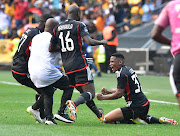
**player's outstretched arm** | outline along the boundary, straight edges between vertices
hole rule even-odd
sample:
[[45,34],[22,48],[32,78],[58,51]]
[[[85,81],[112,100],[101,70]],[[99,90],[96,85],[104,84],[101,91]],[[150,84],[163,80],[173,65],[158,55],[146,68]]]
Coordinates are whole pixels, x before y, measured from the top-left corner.
[[125,89],[121,89],[117,88],[118,89],[115,89],[111,91],[110,90],[111,94],[109,95],[104,95],[101,93],[97,93],[97,99],[100,100],[112,100],[120,98],[123,96]]
[[104,95],[111,94],[116,92],[116,89],[112,90],[107,90],[106,88],[102,88],[101,91],[102,94]]
[[100,40],[100,41],[93,39],[88,35],[87,35],[83,37],[83,39],[87,44],[92,46],[101,45],[107,45],[107,41],[105,40]]

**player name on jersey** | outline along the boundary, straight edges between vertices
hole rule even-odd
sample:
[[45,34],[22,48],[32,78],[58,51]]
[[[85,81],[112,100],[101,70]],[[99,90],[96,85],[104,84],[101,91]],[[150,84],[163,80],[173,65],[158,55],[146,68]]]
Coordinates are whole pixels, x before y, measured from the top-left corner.
[[61,25],[58,27],[58,31],[64,30],[67,29],[72,29],[73,28],[73,24],[64,24],[66,25]]

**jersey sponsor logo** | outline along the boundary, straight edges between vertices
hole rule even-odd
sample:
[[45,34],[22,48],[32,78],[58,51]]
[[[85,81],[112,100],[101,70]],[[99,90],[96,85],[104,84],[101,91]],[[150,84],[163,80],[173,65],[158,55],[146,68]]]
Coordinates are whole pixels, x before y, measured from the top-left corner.
[[28,29],[27,28],[26,33],[28,33],[32,30]]
[[[175,5],[175,8],[176,12],[180,12],[180,4],[176,4],[178,5]],[[180,18],[180,14],[179,13],[177,17]]]
[[87,32],[88,32],[88,31],[87,27],[84,27],[84,31]]
[[175,31],[175,33],[180,33],[180,28],[176,28]]
[[132,74],[134,73],[134,70],[132,68],[128,71]]
[[73,24],[64,24],[66,25],[61,25],[58,27],[58,31],[64,30],[67,29],[72,29],[73,28]]
[[175,5],[175,10],[178,12],[180,12],[180,4],[176,4],[178,5]]

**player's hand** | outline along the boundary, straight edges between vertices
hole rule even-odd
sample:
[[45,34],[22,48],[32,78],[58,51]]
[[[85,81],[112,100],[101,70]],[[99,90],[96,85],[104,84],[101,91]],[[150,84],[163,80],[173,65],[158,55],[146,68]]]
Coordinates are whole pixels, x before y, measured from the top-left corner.
[[101,93],[97,93],[97,99],[99,100],[103,100],[103,95]]
[[105,47],[107,44],[107,40],[101,40],[103,46]]
[[109,94],[109,92],[106,88],[102,88],[101,91],[102,94],[105,95]]

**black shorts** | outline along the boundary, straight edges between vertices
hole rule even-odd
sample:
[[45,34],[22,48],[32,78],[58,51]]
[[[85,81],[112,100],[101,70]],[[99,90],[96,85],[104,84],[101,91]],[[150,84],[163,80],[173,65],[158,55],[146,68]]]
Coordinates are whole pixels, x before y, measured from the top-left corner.
[[146,106],[132,107],[134,108],[130,107],[125,107],[121,108],[124,118],[124,120],[136,119],[137,117],[142,118],[143,118],[147,115],[149,110],[149,104],[150,106],[149,102]]
[[20,75],[13,72],[12,73],[13,77],[21,84],[34,89],[36,90],[37,89],[33,82],[31,80],[29,76],[29,74],[25,75]]
[[88,66],[87,68],[81,71],[75,72],[67,75],[69,79],[70,85],[72,87],[76,87],[85,85],[89,83],[93,83],[93,78],[91,70],[90,70]]
[[64,91],[69,91],[71,94],[73,92],[73,88],[71,87],[70,87],[68,79],[68,77],[63,75],[61,78],[54,83],[48,86],[41,88],[39,89],[41,89],[49,96],[53,97],[54,92],[57,88]]
[[69,84],[68,78],[67,77],[63,75],[61,78],[54,83],[49,86],[57,88],[61,90],[66,90],[71,88]]

